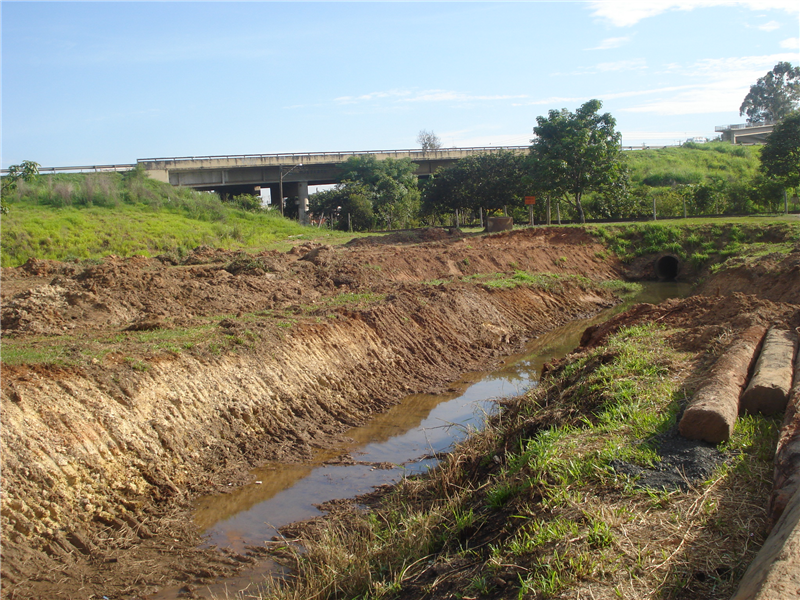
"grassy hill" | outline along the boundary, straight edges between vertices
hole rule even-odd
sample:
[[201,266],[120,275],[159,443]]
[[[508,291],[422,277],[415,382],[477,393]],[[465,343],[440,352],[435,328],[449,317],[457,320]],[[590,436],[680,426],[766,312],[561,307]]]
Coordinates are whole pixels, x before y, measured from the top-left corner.
[[711,142],[703,144],[690,143],[678,147],[626,152],[625,155],[631,171],[631,181],[635,184],[641,184],[653,187],[665,187],[684,184],[698,184],[709,183],[720,180],[750,180],[758,174],[760,151],[760,146],[736,146],[723,142]]
[[353,238],[352,234],[305,228],[272,210],[245,210],[238,201],[222,202],[217,195],[175,187],[147,178],[141,171],[122,174],[63,174],[39,177],[35,183],[20,183],[18,189],[3,199],[10,212],[2,216],[2,267],[17,266],[32,258],[63,260],[88,260],[112,254],[122,256],[141,255],[150,256],[171,253],[181,256],[192,248],[202,245],[231,249],[261,250],[267,247],[285,249],[301,240],[311,237],[336,241]]
[[[20,182],[18,188],[2,198],[9,211],[2,218],[2,266],[18,266],[31,257],[60,260],[88,260],[112,254],[123,256],[174,253],[179,257],[198,245],[255,251],[267,248],[286,249],[299,240],[315,238],[332,244],[352,238],[352,234],[306,228],[269,210],[253,210],[252,197],[239,197],[223,203],[217,195],[178,188],[150,179],[141,170],[124,173],[42,175],[33,183]],[[655,199],[660,217],[683,215],[684,202],[689,206],[688,214],[769,212],[782,209],[782,190],[770,190],[758,177],[760,147],[741,147],[719,142],[625,153],[631,172],[631,193],[624,198],[608,200],[590,196],[585,204],[590,218],[649,217]],[[569,206],[562,204],[565,219],[569,217]]]

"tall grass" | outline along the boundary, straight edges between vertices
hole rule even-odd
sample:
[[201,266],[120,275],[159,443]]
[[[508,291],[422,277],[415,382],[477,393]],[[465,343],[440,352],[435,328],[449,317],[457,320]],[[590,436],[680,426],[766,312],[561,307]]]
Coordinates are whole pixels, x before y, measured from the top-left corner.
[[759,166],[760,147],[735,146],[725,142],[713,142],[704,144],[686,144],[679,147],[625,153],[631,172],[631,182],[642,183],[651,187],[681,184],[691,184],[708,183],[720,177],[733,180],[750,179],[757,174]]
[[10,212],[2,217],[2,267],[19,266],[30,258],[61,260],[96,259],[110,254],[122,256],[140,255],[151,256],[174,251],[180,253],[203,244],[226,249],[256,249],[283,244],[288,245],[303,237],[320,237],[320,231],[300,226],[297,222],[281,217],[276,211],[264,209],[246,210],[234,202],[223,202],[216,194],[175,187],[147,178],[140,170],[124,174],[61,174],[38,177],[34,183],[21,182],[16,191],[3,199]]

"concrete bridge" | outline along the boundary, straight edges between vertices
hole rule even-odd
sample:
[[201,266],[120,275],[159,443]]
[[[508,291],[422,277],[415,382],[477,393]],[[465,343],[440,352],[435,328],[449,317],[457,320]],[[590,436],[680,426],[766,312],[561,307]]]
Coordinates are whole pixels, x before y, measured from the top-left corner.
[[527,153],[529,146],[510,146],[506,147],[479,147],[442,149],[426,151],[420,150],[389,150],[342,152],[323,152],[159,158],[138,159],[137,164],[142,166],[150,177],[175,185],[233,195],[245,193],[253,194],[264,188],[269,188],[273,199],[289,197],[307,198],[309,185],[333,184],[337,182],[341,172],[341,166],[352,156],[374,156],[377,160],[407,158],[417,165],[416,176],[423,178],[430,176],[439,168],[450,165],[459,159],[469,156],[506,150],[521,153]]
[[714,131],[721,133],[724,141],[728,141],[734,144],[752,145],[753,144],[764,144],[769,135],[772,133],[775,122],[768,121],[763,123],[751,124],[752,123],[716,126]]

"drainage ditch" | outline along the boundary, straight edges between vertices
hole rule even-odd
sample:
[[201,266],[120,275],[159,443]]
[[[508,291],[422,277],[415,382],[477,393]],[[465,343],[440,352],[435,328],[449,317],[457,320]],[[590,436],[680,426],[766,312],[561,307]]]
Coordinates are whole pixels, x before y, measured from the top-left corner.
[[[657,303],[666,299],[688,295],[690,284],[672,283],[647,283],[642,292],[627,302],[588,319],[575,320],[533,340],[523,353],[509,357],[494,371],[468,373],[451,385],[446,394],[412,394],[385,413],[378,415],[367,424],[346,432],[352,443],[318,453],[313,460],[303,464],[269,464],[252,471],[253,482],[229,493],[200,498],[196,503],[195,522],[205,533],[208,544],[242,553],[250,546],[259,546],[278,534],[279,527],[321,514],[317,506],[329,500],[353,497],[370,491],[376,486],[397,481],[404,476],[423,472],[437,464],[437,456],[465,437],[470,430],[480,427],[484,416],[495,408],[495,399],[519,394],[536,383],[543,364],[568,353],[576,347],[585,328],[606,320],[635,303]],[[231,595],[246,589],[253,590],[267,573],[276,571],[275,564],[265,561],[233,578],[223,580],[195,592],[207,597]],[[151,598],[169,600],[180,597],[180,587],[166,588]],[[664,272],[677,266],[665,261]]]

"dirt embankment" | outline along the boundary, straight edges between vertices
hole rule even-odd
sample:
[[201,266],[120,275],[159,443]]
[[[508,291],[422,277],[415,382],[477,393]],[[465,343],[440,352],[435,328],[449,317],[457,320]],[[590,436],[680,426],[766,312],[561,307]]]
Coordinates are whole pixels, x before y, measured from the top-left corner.
[[[197,581],[234,570],[248,559],[195,548],[198,538],[185,511],[193,496],[247,480],[247,469],[265,460],[298,460],[331,443],[341,432],[410,392],[432,389],[512,349],[529,336],[614,303],[611,294],[576,277],[557,279],[544,286],[495,287],[472,275],[523,270],[578,275],[600,280],[616,277],[619,265],[601,258],[603,248],[579,230],[530,231],[406,246],[365,245],[346,249],[302,247],[285,254],[270,253],[249,257],[201,248],[177,266],[153,259],[107,259],[100,264],[85,266],[33,261],[25,267],[2,272],[4,356],[34,356],[2,369],[2,458],[3,596],[10,598],[134,597],[175,581]],[[38,364],[34,358],[55,348],[59,351]],[[457,278],[446,286],[427,281]]]

